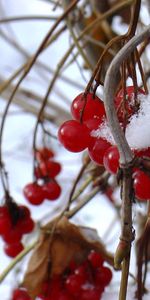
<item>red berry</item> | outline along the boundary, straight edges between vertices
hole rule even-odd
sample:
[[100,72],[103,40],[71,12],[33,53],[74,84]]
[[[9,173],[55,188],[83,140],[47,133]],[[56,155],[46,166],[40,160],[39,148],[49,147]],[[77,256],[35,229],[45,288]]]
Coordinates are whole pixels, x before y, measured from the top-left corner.
[[18,289],[20,288],[16,289],[13,291],[12,298],[11,300],[31,300],[31,299],[26,290],[24,289],[20,289],[22,288]]
[[28,184],[24,187],[23,192],[25,197],[31,204],[36,205],[40,205],[43,201],[45,197],[45,194],[44,194],[42,186],[41,186],[36,183],[31,183],[29,184]]
[[0,235],[4,235],[8,233],[10,230],[12,226],[12,225],[8,209],[6,206],[2,206],[4,207],[0,207]]
[[134,185],[135,195],[138,199],[142,201],[149,200],[150,200],[150,176],[149,176],[143,172],[139,170],[137,171],[133,174],[134,180]]
[[38,166],[35,170],[35,174],[37,178],[39,178],[47,176],[50,178],[54,178],[55,177],[59,174],[61,170],[61,166],[60,163],[50,160],[46,160],[48,161],[44,161],[40,163],[39,168]]
[[92,250],[88,256],[88,260],[91,264],[93,268],[96,268],[102,266],[104,261],[100,254],[97,252],[93,250]]
[[105,115],[105,111],[103,101],[102,103],[101,99],[96,96],[94,97],[95,96],[91,93],[88,93],[86,97],[85,98],[83,93],[81,93],[74,99],[72,103],[71,110],[72,115],[76,120],[80,121],[82,112],[83,112],[82,118],[83,122],[85,122],[91,119],[98,118],[99,118],[100,122],[101,122],[104,115]]
[[83,124],[82,124],[75,120],[70,120],[65,122],[64,122],[59,129],[58,134],[58,136],[59,140],[68,151],[74,152],[78,152],[82,151],[87,148],[89,144],[91,139],[89,129]]
[[150,157],[150,146],[149,148],[143,149],[137,150],[139,149],[134,149],[134,152],[136,156],[141,157]]
[[96,130],[97,130],[102,122],[101,122],[99,118],[95,118],[91,119],[83,123],[91,130],[89,131]]
[[43,191],[46,199],[49,200],[56,200],[58,197],[59,199],[59,197],[61,193],[61,188],[57,182],[52,180],[51,181],[43,185]]
[[6,244],[4,247],[4,251],[8,256],[13,257],[17,256],[24,248],[22,244],[19,242],[18,243],[12,244]]
[[102,267],[97,269],[95,272],[95,281],[96,285],[100,286],[104,286],[104,287],[108,285],[110,282],[112,278],[112,271],[107,267],[102,266]]
[[100,300],[100,297],[102,293],[103,292],[101,288],[94,288],[94,287],[92,288],[90,287],[86,289],[82,289],[80,296],[80,299],[83,300]]
[[92,145],[89,149],[89,155],[92,160],[96,163],[100,165],[103,165],[103,157],[105,153],[106,150],[111,146],[110,143],[105,140],[101,138],[97,139],[95,139],[95,141],[94,145]]
[[19,220],[19,223],[18,221],[17,226],[19,226],[19,228],[22,233],[22,234],[26,234],[31,232],[32,230],[33,232],[34,226],[35,225],[33,220],[30,218],[27,219],[23,219]]
[[73,294],[77,295],[80,291],[81,287],[84,283],[84,278],[83,280],[82,276],[78,276],[77,274],[73,274],[69,276],[68,276],[67,280],[66,278],[65,286],[68,291],[71,295],[75,295]]
[[[120,122],[123,122],[125,117],[125,113],[127,113],[127,117],[128,119],[135,113],[136,113],[135,107],[134,92],[134,86],[128,86],[126,89],[126,97],[125,108],[124,110],[123,99],[123,89],[120,90],[117,95],[115,99],[115,104],[116,108],[118,111],[118,117]],[[139,87],[138,92],[138,96],[141,95],[145,95],[145,92],[141,89]]]
[[82,281],[83,282],[87,281],[88,277],[88,273],[86,267],[86,265],[84,264],[82,265],[81,265],[74,270],[74,274],[80,277]]
[[22,237],[22,233],[20,229],[20,226],[19,228],[16,224],[16,226],[14,226],[10,229],[11,230],[2,236],[4,241],[9,244],[12,244],[19,243]]
[[39,161],[43,161],[43,160],[45,161],[53,157],[54,157],[54,152],[52,150],[45,147],[46,148],[37,149],[35,153],[36,159]]
[[103,159],[103,163],[105,168],[106,168],[106,170],[114,174],[116,174],[119,167],[119,156],[120,158],[119,154],[118,149],[116,146],[111,146],[113,147],[108,148],[105,152]]
[[20,213],[21,217],[21,218],[26,219],[30,218],[31,213],[30,212],[29,208],[23,205],[20,205],[19,208]]
[[[66,292],[68,291],[61,291],[59,297],[55,300],[74,300],[74,296],[73,298],[69,293]],[[53,300],[54,300],[54,299],[53,298]]]

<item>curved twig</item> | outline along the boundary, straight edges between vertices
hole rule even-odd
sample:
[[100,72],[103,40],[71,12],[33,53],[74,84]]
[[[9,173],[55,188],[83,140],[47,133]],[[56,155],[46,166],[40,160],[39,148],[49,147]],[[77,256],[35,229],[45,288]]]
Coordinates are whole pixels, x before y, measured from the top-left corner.
[[122,130],[119,123],[114,105],[114,97],[118,82],[117,77],[118,79],[119,71],[120,67],[123,61],[126,60],[133,51],[143,40],[148,38],[150,35],[150,26],[147,26],[145,30],[141,33],[132,38],[119,52],[112,61],[107,72],[104,84],[104,103],[106,111],[107,118],[110,128],[111,132],[118,147],[118,148],[120,155],[120,163],[123,164],[129,164],[131,163],[133,159],[133,155],[129,146]]

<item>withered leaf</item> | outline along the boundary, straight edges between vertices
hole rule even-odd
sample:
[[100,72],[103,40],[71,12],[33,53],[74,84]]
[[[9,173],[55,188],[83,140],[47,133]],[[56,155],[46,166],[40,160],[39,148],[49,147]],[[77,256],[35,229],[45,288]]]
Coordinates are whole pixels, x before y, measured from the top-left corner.
[[95,250],[101,253],[102,257],[113,266],[113,258],[111,254],[107,252],[104,246],[98,236],[96,230],[84,227],[77,226],[71,223],[64,216],[60,220],[54,221],[48,224],[44,227],[44,231],[42,231],[39,241],[29,262],[28,269],[26,273],[24,278],[23,285],[28,291],[30,295],[33,299],[41,292],[42,283],[49,277],[51,277],[55,275],[62,274],[72,260],[79,264],[83,262],[91,249]]

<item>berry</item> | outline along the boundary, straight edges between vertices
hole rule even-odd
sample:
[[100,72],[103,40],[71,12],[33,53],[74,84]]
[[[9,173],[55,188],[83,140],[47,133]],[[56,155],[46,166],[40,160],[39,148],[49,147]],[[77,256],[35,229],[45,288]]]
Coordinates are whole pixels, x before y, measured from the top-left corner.
[[31,300],[31,299],[26,290],[24,289],[20,289],[22,288],[18,289],[20,288],[16,289],[13,291],[12,298],[11,300]]
[[89,129],[83,124],[82,124],[75,120],[70,120],[65,122],[64,122],[59,129],[58,134],[58,136],[59,140],[68,151],[74,152],[78,152],[82,151],[87,148],[89,144],[91,139]]
[[59,197],[61,193],[61,188],[57,182],[52,180],[51,181],[43,185],[43,192],[45,196],[46,199],[49,200],[56,200],[58,197],[59,199]]
[[80,295],[81,295],[81,300],[99,300],[102,293],[102,292],[101,288],[98,289],[97,287],[97,289],[93,287],[94,288],[88,288],[84,290],[84,288],[82,291]]
[[11,244],[19,243],[21,239],[22,235],[22,233],[20,229],[20,227],[14,226],[13,226],[8,233],[3,235],[3,239],[6,243]]
[[18,243],[12,244],[6,244],[4,247],[4,251],[8,256],[13,257],[17,256],[24,248],[22,244],[19,242]]
[[73,295],[75,294],[75,295],[79,293],[82,285],[84,284],[84,280],[83,277],[76,274],[73,274],[69,276],[68,277],[65,283],[65,286],[69,293]]
[[39,205],[43,202],[45,195],[43,191],[43,190],[42,186],[41,186],[36,183],[30,183],[28,184],[24,187],[23,192],[25,197],[31,204],[35,205]]
[[88,260],[94,269],[95,268],[102,266],[104,261],[100,254],[92,250],[88,256]]
[[133,174],[134,181],[134,185],[135,195],[138,199],[142,201],[149,200],[150,198],[150,176],[149,176],[142,171],[138,170]]
[[54,154],[52,150],[45,147],[46,148],[37,149],[35,152],[35,156],[38,161],[43,161],[43,160],[45,161],[49,159],[54,157]]
[[88,281],[87,280],[88,274],[86,269],[86,265],[84,264],[82,265],[81,265],[74,270],[74,274],[80,277],[82,282]]
[[[118,117],[120,122],[123,122],[125,118],[125,113],[127,113],[127,119],[129,119],[135,112],[136,114],[137,109],[135,107],[134,90],[134,86],[128,86],[126,89],[126,97],[125,108],[124,110],[123,99],[123,93],[124,95],[123,89],[120,90],[117,95],[115,99],[115,104],[116,108],[118,111]],[[138,96],[141,95],[145,95],[145,93],[142,89],[138,88]]]
[[50,160],[46,160],[48,161],[44,161],[40,163],[39,168],[38,166],[35,170],[35,174],[36,178],[41,178],[47,176],[50,178],[54,178],[55,177],[59,174],[61,170],[61,166],[60,163]]
[[[95,96],[91,93],[88,93],[86,97],[85,98],[83,93],[80,93],[73,101],[71,107],[71,112],[74,119],[80,121],[82,115],[82,119],[84,123],[85,122],[96,117],[99,118],[100,122],[105,114],[105,111],[103,103],[100,98],[96,97],[98,96],[93,97]],[[83,113],[83,116],[82,114]]]
[[112,271],[107,267],[102,266],[102,267],[97,269],[95,273],[95,281],[96,285],[100,286],[100,285],[105,287],[106,286],[109,284],[112,278]]
[[83,123],[90,129],[90,131],[95,130],[97,130],[101,123],[102,123],[98,117],[96,118],[94,118],[89,120]]
[[135,155],[139,157],[150,157],[150,146],[149,148],[137,150],[136,148],[134,151]]
[[1,207],[0,208],[0,235],[4,235],[8,233],[10,230],[12,225],[11,222],[10,216],[8,210],[9,209],[5,206]]
[[103,165],[103,157],[105,153],[106,150],[110,147],[110,143],[105,140],[101,138],[97,139],[95,139],[95,143],[90,147],[89,148],[89,155],[91,159],[92,160],[96,163],[100,165]]
[[19,208],[21,218],[26,219],[28,219],[30,216],[31,215],[30,212],[29,208],[23,205],[20,205]]
[[35,225],[33,220],[30,218],[26,219],[25,220],[23,219],[19,220],[18,224],[17,225],[22,233],[22,234],[26,234],[31,232],[32,230],[33,232],[34,226]]
[[118,150],[116,146],[111,146],[113,147],[108,148],[105,152],[103,159],[103,162],[104,166],[108,172],[109,171],[111,173],[116,174],[119,167],[119,156],[120,158]]

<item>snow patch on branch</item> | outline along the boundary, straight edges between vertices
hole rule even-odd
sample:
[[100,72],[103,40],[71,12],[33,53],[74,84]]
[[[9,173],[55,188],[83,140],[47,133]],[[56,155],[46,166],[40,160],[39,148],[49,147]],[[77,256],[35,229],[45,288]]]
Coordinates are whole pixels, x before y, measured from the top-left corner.
[[[138,99],[140,103],[140,107],[137,113],[136,113],[129,119],[129,123],[126,128],[126,132],[125,135],[128,142],[131,148],[138,149],[144,149],[150,147],[150,94],[148,95],[143,95],[139,94]],[[91,132],[91,136],[105,139],[111,143],[113,146],[115,143],[109,127],[108,124],[107,120],[103,120],[105,121],[100,125],[98,129],[94,130]]]

